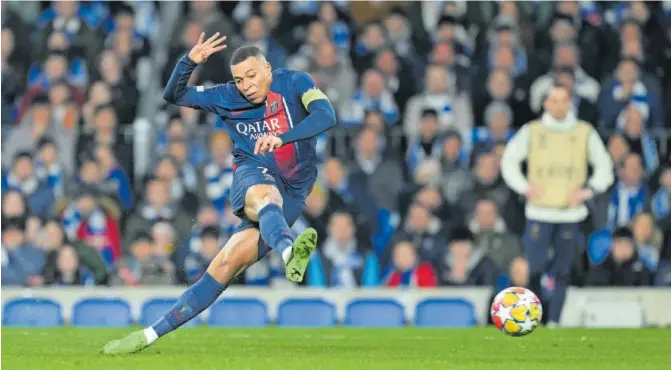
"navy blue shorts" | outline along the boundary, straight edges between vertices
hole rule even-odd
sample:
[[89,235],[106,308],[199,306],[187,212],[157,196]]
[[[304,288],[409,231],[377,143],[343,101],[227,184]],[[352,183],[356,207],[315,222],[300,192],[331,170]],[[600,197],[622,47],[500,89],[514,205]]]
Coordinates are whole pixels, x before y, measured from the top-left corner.
[[[272,169],[260,166],[255,163],[241,164],[235,169],[232,186],[230,192],[230,200],[233,213],[243,221],[235,228],[234,233],[240,232],[249,228],[259,228],[258,222],[253,221],[248,218],[244,212],[245,198],[248,189],[254,185],[263,184],[267,184],[275,186],[279,191],[283,200],[283,213],[290,228],[296,221],[302,212],[305,206],[306,192],[299,193],[291,189],[281,176],[277,176]],[[260,238],[259,243],[259,259],[263,258],[270,250],[270,247]]]

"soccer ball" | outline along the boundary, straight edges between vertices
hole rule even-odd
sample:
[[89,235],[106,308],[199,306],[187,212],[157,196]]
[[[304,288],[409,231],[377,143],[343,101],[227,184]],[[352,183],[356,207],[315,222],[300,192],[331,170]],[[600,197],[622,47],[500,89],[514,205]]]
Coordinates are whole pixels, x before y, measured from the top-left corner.
[[504,333],[511,336],[524,336],[533,332],[540,322],[542,317],[542,306],[538,297],[531,291],[522,287],[510,287],[497,294],[492,303],[490,312],[492,320],[497,328]]

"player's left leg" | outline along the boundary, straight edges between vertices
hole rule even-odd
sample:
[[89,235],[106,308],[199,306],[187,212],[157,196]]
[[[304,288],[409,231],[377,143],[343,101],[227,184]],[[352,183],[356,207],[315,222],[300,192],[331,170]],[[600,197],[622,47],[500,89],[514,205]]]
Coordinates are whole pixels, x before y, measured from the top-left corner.
[[564,224],[557,224],[553,240],[554,258],[550,269],[550,273],[554,278],[554,285],[549,303],[548,312],[548,325],[555,325],[559,323],[567,291],[570,281],[570,275],[576,251],[582,243],[580,239],[584,237],[578,223],[566,223]]
[[200,280],[186,290],[167,314],[150,327],[143,330],[134,332],[122,339],[109,342],[104,348],[102,352],[109,355],[128,354],[140,351],[148,347],[157,339],[178,328],[195,317],[211,305],[227,287],[232,278],[243,271],[250,265],[254,263],[267,252],[259,247],[259,230],[254,227],[250,227],[235,233],[229,240],[224,247],[210,264],[207,271]]

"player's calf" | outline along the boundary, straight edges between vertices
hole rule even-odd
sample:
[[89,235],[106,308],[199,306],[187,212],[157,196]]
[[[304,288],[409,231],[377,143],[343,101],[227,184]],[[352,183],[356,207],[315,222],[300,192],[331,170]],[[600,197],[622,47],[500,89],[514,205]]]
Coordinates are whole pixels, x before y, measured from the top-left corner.
[[282,257],[285,263],[289,260],[291,253],[291,249],[294,243],[294,239],[286,220],[282,207],[283,202],[282,197],[279,191],[275,186],[267,184],[258,184],[249,188],[245,196],[245,214],[253,221],[258,222],[263,240]]

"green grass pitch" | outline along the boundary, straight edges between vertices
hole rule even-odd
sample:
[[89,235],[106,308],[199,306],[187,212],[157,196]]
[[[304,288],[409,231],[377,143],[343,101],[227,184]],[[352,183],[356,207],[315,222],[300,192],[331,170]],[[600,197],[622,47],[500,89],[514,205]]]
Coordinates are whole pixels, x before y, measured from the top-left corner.
[[171,370],[278,369],[301,370],[331,369],[346,370],[405,369],[526,369],[615,370],[671,369],[671,329],[621,330],[549,329],[540,328],[527,337],[516,338],[508,337],[492,328],[453,330],[408,328],[398,329],[295,329],[275,328],[253,329],[193,328],[179,330],[161,339],[146,351],[131,356],[105,357],[98,353],[105,343],[127,333],[129,329],[79,329],[66,327],[54,329],[2,328],[2,370],[43,370],[108,370]]

